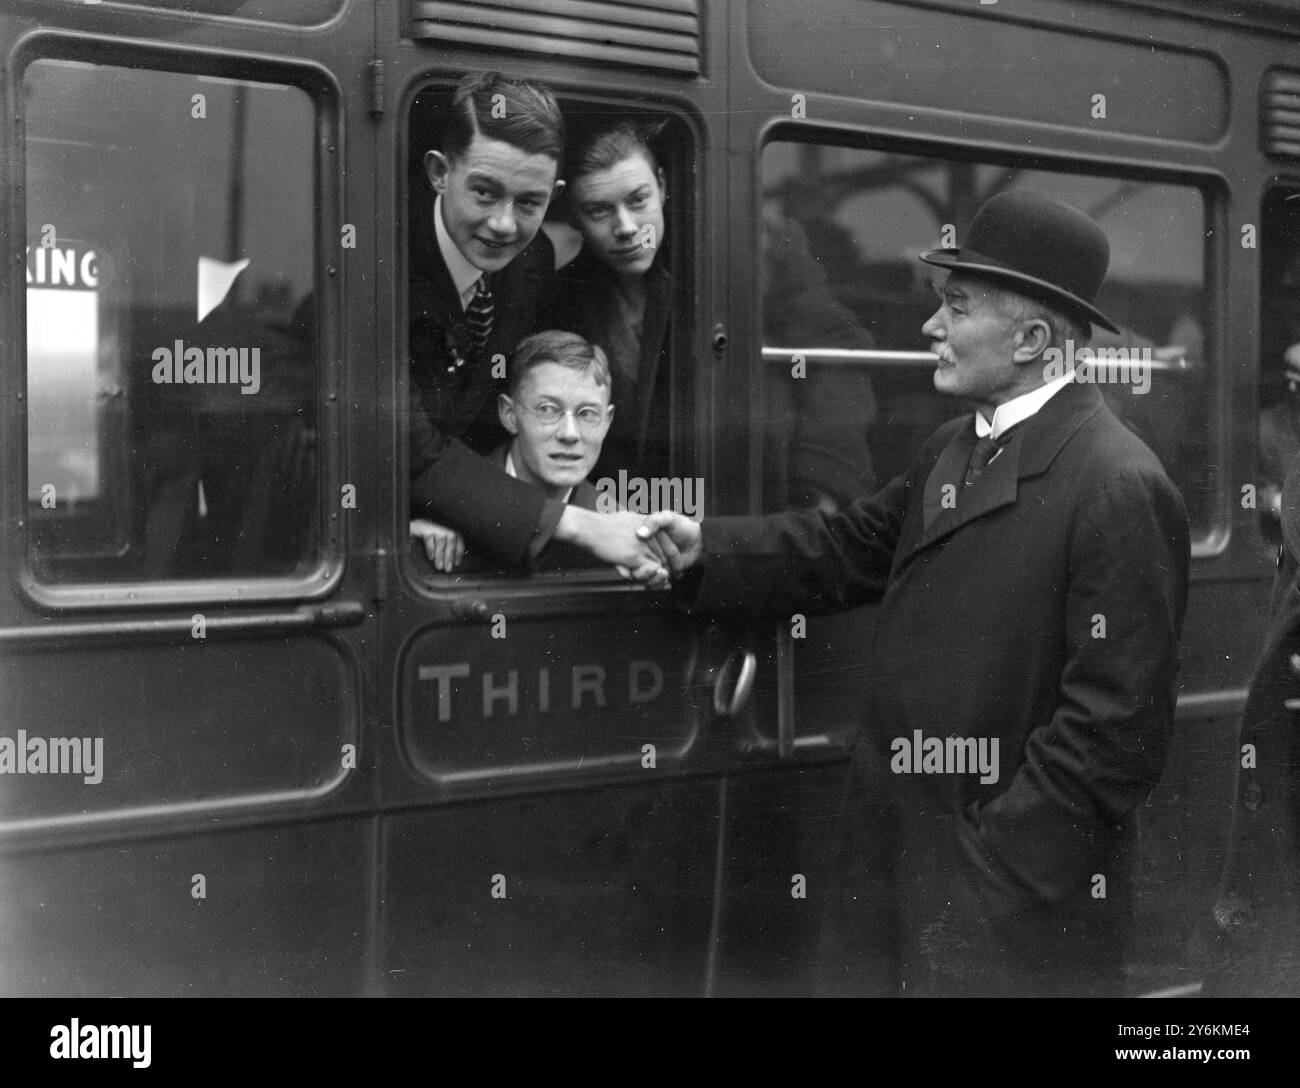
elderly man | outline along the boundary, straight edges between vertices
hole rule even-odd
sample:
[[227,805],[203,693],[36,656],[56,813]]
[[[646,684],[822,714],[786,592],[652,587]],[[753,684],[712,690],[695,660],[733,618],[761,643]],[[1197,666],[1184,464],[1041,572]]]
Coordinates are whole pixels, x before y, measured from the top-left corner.
[[910,995],[1106,994],[1119,992],[1127,871],[1121,860],[1126,820],[1159,780],[1170,739],[1189,556],[1185,507],[1154,455],[1110,413],[1096,388],[1060,372],[1069,343],[1085,344],[1092,323],[1115,327],[1093,304],[1110,259],[1104,232],[1078,210],[1030,193],[997,195],[978,211],[964,246],[922,258],[949,271],[940,308],[923,326],[940,361],[933,380],[939,392],[974,403],[975,413],[946,423],[925,442],[907,471],[878,493],[831,514],[807,512],[693,522],[666,512],[652,515],[640,533],[658,532],[674,572],[700,566],[693,607],[700,612],[778,617],[880,602],[874,642],[862,655],[868,683],[863,726],[851,762],[844,823],[843,887],[832,906],[826,945],[830,989]]

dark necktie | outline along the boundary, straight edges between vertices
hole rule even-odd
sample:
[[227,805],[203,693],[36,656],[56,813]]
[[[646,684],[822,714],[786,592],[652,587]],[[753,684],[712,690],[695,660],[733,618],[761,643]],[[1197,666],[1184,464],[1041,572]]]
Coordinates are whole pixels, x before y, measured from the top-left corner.
[[491,334],[494,315],[494,301],[487,274],[483,274],[478,283],[476,292],[465,310],[465,316],[475,350],[481,352],[485,347]]
[[1012,438],[1016,428],[1012,427],[1005,431],[995,439],[989,436],[985,436],[978,438],[971,455],[964,479],[964,486],[970,486],[996,455],[999,450]]

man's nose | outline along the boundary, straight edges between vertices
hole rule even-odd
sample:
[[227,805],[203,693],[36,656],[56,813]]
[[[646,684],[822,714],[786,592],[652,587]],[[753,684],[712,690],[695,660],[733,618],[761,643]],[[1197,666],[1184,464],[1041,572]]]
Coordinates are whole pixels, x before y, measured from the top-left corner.
[[627,208],[620,208],[617,213],[616,226],[615,225],[616,232],[619,237],[627,237],[635,234],[638,229],[635,219]]
[[575,442],[579,440],[580,434],[574,414],[566,411],[562,418],[557,431],[558,437],[564,442]]
[[514,235],[516,228],[516,222],[512,203],[503,202],[495,206],[491,215],[488,220],[488,227],[494,233],[500,235]]
[[924,335],[931,339],[941,339],[943,330],[942,325],[939,319],[941,311],[937,310],[923,325],[921,330]]

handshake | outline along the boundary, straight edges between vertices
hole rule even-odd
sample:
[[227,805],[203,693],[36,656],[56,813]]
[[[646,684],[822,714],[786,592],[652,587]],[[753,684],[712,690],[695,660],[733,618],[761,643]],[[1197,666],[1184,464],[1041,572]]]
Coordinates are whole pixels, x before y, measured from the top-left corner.
[[[627,512],[601,513],[567,504],[554,532],[554,540],[577,545],[601,561],[614,565],[625,578],[632,579],[652,589],[662,589],[700,560],[702,548],[700,523],[670,510],[644,515]],[[439,571],[450,572],[464,555],[464,540],[455,531],[425,519],[411,521],[411,534],[422,540],[428,557]]]

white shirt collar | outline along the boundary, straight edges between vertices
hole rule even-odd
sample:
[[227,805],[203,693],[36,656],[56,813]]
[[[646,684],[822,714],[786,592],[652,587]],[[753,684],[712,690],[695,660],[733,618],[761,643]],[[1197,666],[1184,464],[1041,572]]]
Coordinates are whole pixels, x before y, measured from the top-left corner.
[[476,292],[479,279],[483,276],[483,272],[472,264],[452,239],[444,223],[442,212],[442,193],[436,197],[434,209],[435,229],[440,252],[460,298],[462,310],[466,308]]
[[996,438],[1017,424],[1032,417],[1059,391],[1074,380],[1074,373],[1070,372],[1028,392],[1003,403],[996,408],[991,421],[986,420],[980,409],[975,412],[975,426],[977,437],[989,436]]
[[[511,447],[507,453],[505,468],[507,474],[518,479],[518,475],[513,458],[513,452]],[[571,487],[562,499],[563,503],[568,504],[572,498],[575,488]]]

